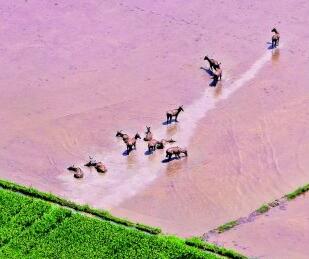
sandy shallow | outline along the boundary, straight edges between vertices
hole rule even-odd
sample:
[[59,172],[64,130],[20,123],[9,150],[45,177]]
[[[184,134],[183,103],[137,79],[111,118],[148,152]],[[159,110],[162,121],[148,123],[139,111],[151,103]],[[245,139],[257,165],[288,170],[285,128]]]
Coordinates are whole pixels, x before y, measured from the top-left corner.
[[293,201],[286,204],[283,208],[276,207],[269,212],[257,218],[252,222],[238,226],[234,229],[223,233],[218,236],[210,238],[209,241],[222,245],[233,248],[251,258],[265,258],[288,259],[292,258],[303,259],[308,258],[309,226],[309,219],[308,215],[309,207],[309,197],[308,195],[302,196]]
[[[200,235],[222,223],[247,214],[264,202],[274,199],[306,182],[309,175],[308,95],[309,67],[308,1],[191,1],[187,3],[180,1],[89,1],[85,3],[77,1],[28,1],[0,3],[1,21],[1,65],[3,69],[0,78],[0,161],[1,177],[58,194],[76,201],[111,210],[116,215],[162,227],[164,231],[185,236]],[[189,158],[162,164],[164,152],[159,151],[152,155],[145,154],[146,144],[139,140],[137,151],[128,156],[123,155],[125,145],[114,137],[117,130],[122,129],[132,135],[138,132],[143,133],[146,125],[151,126],[156,138],[172,137],[189,150]],[[105,162],[110,171],[104,176],[85,169],[85,178],[78,182],[64,169],[71,164],[82,165],[90,155]],[[205,53],[222,61],[224,70],[224,80],[215,88],[209,87],[209,76],[202,68]],[[182,103],[186,112],[180,115],[180,124],[170,126],[162,125],[166,110],[177,107]],[[282,45],[278,51],[269,51],[267,41],[271,38],[270,29],[277,25],[282,35]]]

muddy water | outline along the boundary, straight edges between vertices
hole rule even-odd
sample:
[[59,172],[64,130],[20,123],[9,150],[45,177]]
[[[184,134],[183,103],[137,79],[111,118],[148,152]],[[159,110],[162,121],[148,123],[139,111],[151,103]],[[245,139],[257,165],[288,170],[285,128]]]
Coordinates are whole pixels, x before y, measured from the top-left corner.
[[[185,4],[179,1],[125,1],[105,2],[89,1],[87,5],[76,1],[57,2],[43,1],[24,1],[26,2],[1,4],[2,20],[1,67],[5,68],[1,73],[0,118],[0,159],[1,177],[37,187],[83,203],[110,209],[114,214],[162,227],[165,231],[186,236],[201,234],[225,221],[245,215],[265,201],[273,199],[307,181],[309,165],[305,155],[309,152],[308,119],[308,56],[306,49],[309,39],[306,29],[309,22],[306,14],[307,2],[246,1],[211,3],[193,1]],[[162,164],[164,150],[150,155],[146,153],[146,143],[139,140],[136,151],[127,156],[123,154],[125,147],[121,140],[115,138],[116,130],[122,129],[133,136],[138,131],[142,136],[146,125],[150,125],[156,138],[172,137],[189,150],[189,158]],[[99,175],[92,170],[85,169],[85,178],[78,182],[65,168],[71,164],[82,165],[90,155],[105,162],[109,170],[106,175]],[[201,67],[205,67],[203,60],[205,53],[223,62],[224,73],[223,80],[216,88],[209,87],[210,77]],[[180,124],[167,126],[163,124],[166,109],[176,108],[182,103],[186,112],[180,114]],[[280,49],[275,51],[268,50],[271,26],[278,26],[283,35]],[[217,16],[225,18],[218,22]]]

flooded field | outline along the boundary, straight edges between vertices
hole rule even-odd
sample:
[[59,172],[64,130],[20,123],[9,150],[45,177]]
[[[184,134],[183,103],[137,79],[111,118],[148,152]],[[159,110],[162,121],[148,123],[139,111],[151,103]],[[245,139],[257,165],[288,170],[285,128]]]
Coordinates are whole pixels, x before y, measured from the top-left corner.
[[[309,109],[308,71],[309,63],[308,3],[304,1],[189,1],[87,1],[28,1],[0,3],[2,44],[0,48],[2,72],[0,78],[0,177],[57,194],[72,200],[111,210],[112,214],[160,227],[166,232],[185,236],[200,235],[221,224],[249,213],[266,201],[272,200],[308,181],[309,171]],[[165,163],[165,150],[158,150],[152,154],[147,153],[147,143],[138,139],[137,150],[126,155],[124,142],[115,136],[117,130],[122,130],[132,136],[138,131],[143,139],[146,126],[151,126],[155,139],[174,138],[177,145],[188,148],[189,157]],[[72,164],[82,166],[90,155],[107,164],[108,171],[104,176],[84,167],[85,177],[78,181],[65,169]],[[210,87],[211,78],[205,69],[209,66],[203,59],[206,54],[222,62],[223,78],[216,87]],[[165,125],[165,111],[183,105],[185,111],[179,115],[179,123]],[[278,27],[282,37],[279,49],[270,50],[271,28]]]

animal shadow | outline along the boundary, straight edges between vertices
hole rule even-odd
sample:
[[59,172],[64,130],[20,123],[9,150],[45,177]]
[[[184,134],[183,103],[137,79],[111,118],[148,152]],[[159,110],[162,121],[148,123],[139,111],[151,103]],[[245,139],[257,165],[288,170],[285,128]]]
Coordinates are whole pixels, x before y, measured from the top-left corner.
[[211,77],[215,75],[214,74],[209,68],[200,67],[201,70],[203,70],[211,76]]
[[208,68],[200,67],[200,69],[205,71],[210,77],[212,77],[213,80],[210,82],[209,86],[213,87],[217,87],[216,86],[218,82],[218,78],[214,76],[216,75]]
[[121,154],[124,156],[129,156],[129,155],[131,151],[126,150]]
[[173,119],[169,121],[165,121],[161,124],[164,125],[169,125],[174,122],[177,123],[176,119]]
[[143,153],[148,156],[149,155],[153,154],[153,151],[151,151],[147,150]]
[[161,161],[163,163],[168,163],[174,160],[178,160],[181,158],[173,157],[171,158],[166,158]]

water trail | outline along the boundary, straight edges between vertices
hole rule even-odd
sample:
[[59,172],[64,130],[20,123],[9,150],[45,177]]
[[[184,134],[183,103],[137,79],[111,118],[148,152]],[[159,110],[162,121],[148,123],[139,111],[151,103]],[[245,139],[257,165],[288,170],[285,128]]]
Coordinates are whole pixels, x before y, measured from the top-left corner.
[[[157,150],[153,155],[144,155],[146,144],[141,141],[137,144],[137,151],[133,151],[129,156],[121,156],[125,146],[120,140],[118,149],[108,155],[103,157],[98,154],[96,158],[105,162],[109,168],[109,172],[103,176],[96,173],[89,173],[85,179],[74,190],[70,190],[70,197],[80,202],[86,202],[98,207],[109,209],[118,205],[127,199],[135,195],[152,182],[162,173],[167,166],[167,164],[160,162],[164,157],[165,152],[161,150]],[[166,126],[161,125],[153,131],[158,138],[168,138],[172,136],[177,140],[177,145],[182,146],[188,146],[196,128],[197,124],[205,115],[209,110],[213,109],[220,100],[227,99],[235,92],[255,77],[256,75],[271,58],[272,53],[267,51],[243,74],[236,81],[224,80],[223,85],[224,89],[220,95],[215,98],[213,96],[216,89],[208,86],[201,97],[185,108],[185,112],[180,115],[181,124]],[[65,183],[71,186],[75,180],[71,175],[62,175],[61,178]],[[172,163],[181,163],[184,161],[176,161]]]

